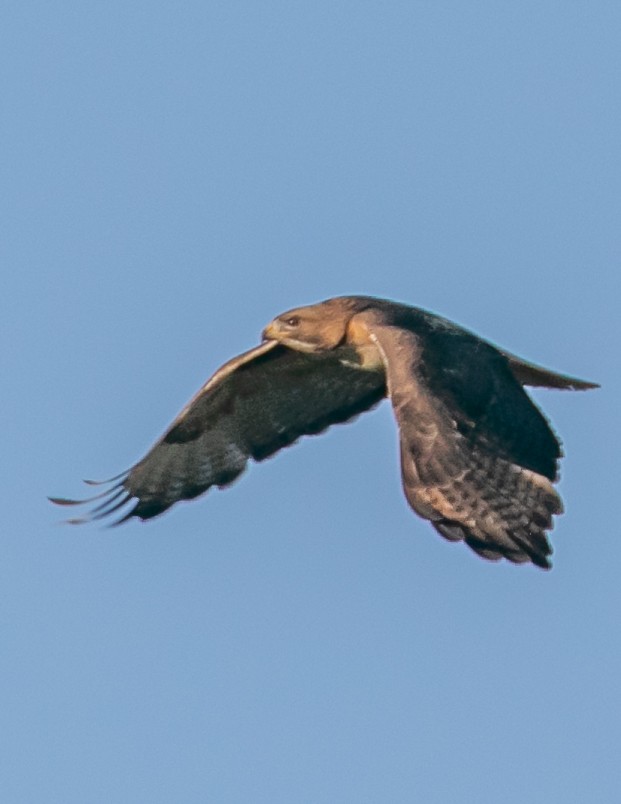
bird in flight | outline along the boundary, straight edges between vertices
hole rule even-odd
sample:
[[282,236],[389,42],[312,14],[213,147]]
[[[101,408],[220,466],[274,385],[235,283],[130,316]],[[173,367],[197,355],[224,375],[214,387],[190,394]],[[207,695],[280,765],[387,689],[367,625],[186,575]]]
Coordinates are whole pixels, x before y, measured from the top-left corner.
[[212,487],[226,488],[244,471],[250,458],[260,462],[306,435],[319,434],[331,425],[346,422],[389,397],[398,428],[403,490],[411,508],[449,541],[463,541],[483,558],[550,567],[551,548],[546,534],[553,526],[553,516],[562,513],[562,502],[553,485],[557,478],[560,444],[545,417],[524,390],[524,386],[577,390],[594,388],[598,385],[541,368],[500,349],[450,321],[419,308],[371,297],[348,296],[290,310],[278,316],[264,330],[261,344],[224,364],[199,390],[147,454],[128,471],[106,482],[104,491],[86,500],[50,499],[57,504],[69,506],[98,501],[90,513],[67,521],[75,524],[102,519],[120,511],[116,525],[135,517],[145,520],[161,514],[178,501],[194,499]]

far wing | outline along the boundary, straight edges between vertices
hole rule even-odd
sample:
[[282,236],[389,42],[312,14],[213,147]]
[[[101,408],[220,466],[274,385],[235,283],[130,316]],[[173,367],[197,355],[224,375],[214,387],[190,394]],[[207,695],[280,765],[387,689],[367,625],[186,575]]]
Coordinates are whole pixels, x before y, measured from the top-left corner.
[[553,487],[561,447],[546,421],[515,378],[505,356],[490,345],[460,330],[432,332],[422,335],[369,318],[368,329],[384,357],[388,389],[399,428],[403,486],[408,502],[417,513],[430,520],[438,532],[449,540],[463,540],[484,558],[495,560],[504,557],[516,563],[530,561],[547,569],[551,547],[545,533],[553,527],[552,516],[562,512],[561,502]]
[[383,373],[363,371],[341,363],[347,347],[320,354],[310,354],[293,351],[269,341],[229,362],[215,373],[178,416],[164,435],[141,460],[125,474],[113,479],[119,482],[90,500],[77,501],[54,498],[55,503],[70,505],[102,498],[101,503],[86,517],[69,520],[76,523],[102,518],[120,509],[133,499],[134,505],[119,519],[119,523],[133,516],[145,519],[158,515],[178,501],[195,498],[213,486],[226,487],[243,472],[250,458],[260,461],[295,442],[300,436],[320,433],[331,425],[344,422],[373,406],[386,395]]

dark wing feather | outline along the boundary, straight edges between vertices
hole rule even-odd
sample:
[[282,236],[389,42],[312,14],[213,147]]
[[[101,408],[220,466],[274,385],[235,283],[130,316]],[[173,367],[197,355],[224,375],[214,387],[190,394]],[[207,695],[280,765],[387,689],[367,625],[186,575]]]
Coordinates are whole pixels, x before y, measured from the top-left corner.
[[[89,516],[69,521],[77,522],[103,518],[133,500],[133,505],[118,522],[125,521],[133,516],[145,519],[158,515],[178,501],[191,499],[205,492],[212,486],[226,487],[243,472],[250,458],[260,461],[291,444],[303,435],[320,433],[331,425],[347,421],[376,404],[386,393],[383,373],[363,371],[343,364],[340,359],[347,356],[345,348],[322,354],[308,354],[290,350],[273,342],[266,342],[226,364],[207,382],[175,420],[165,434],[152,448],[109,492]],[[57,504],[71,504],[75,501],[56,499]]]
[[389,391],[400,433],[403,486],[410,505],[450,541],[463,540],[484,558],[495,560],[504,557],[516,563],[529,561],[547,569],[551,550],[545,533],[553,526],[552,516],[562,512],[562,504],[551,483],[556,477],[560,445],[546,421],[513,374],[506,357],[490,345],[456,327],[414,331],[383,324],[381,316],[370,314],[368,328],[383,354]]

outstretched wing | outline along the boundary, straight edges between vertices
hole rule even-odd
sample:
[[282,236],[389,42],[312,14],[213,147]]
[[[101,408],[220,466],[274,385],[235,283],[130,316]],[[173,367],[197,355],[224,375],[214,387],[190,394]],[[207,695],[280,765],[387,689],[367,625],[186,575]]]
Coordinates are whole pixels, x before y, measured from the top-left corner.
[[548,569],[551,549],[545,533],[553,526],[552,516],[562,512],[562,503],[551,483],[556,479],[560,445],[550,426],[523,389],[505,355],[487,343],[456,327],[416,332],[385,324],[379,315],[370,313],[367,328],[380,350],[385,364],[389,394],[399,428],[403,486],[408,502],[417,513],[430,520],[438,532],[451,541],[463,540],[482,557],[493,560],[504,557],[515,563],[530,562]]
[[260,461],[294,442],[301,436],[320,433],[332,424],[344,422],[373,406],[385,396],[385,381],[382,372],[361,371],[340,361],[351,357],[351,350],[345,347],[322,353],[311,354],[290,350],[271,340],[229,362],[216,372],[178,416],[164,435],[138,463],[126,473],[112,480],[118,482],[90,500],[77,501],[54,498],[55,503],[70,505],[101,499],[100,504],[85,517],[69,520],[75,523],[106,517],[134,500],[118,523],[133,516],[145,519],[158,515],[178,501],[195,498],[213,486],[224,487],[233,482],[244,470],[250,457]]

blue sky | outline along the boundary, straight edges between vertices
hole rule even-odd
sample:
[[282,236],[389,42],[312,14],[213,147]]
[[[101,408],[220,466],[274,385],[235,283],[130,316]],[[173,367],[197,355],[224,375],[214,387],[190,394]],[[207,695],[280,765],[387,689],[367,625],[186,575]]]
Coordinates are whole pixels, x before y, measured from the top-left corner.
[[[72,804],[462,802],[613,802],[619,799],[620,705],[618,459],[621,129],[621,9],[617,3],[230,2],[9,3],[3,14],[0,48],[2,105],[0,283],[4,441],[0,470],[4,495],[0,572],[0,796],[13,804]],[[461,545],[447,544],[409,511],[400,489],[396,434],[389,405],[252,468],[232,489],[174,509],[161,519],[114,529],[61,527],[46,494],[77,495],[82,477],[109,477],[137,461],[203,381],[227,358],[257,343],[262,326],[283,309],[350,292],[399,299],[440,312],[530,360],[602,383],[603,390],[586,394],[535,393],[564,440],[561,490],[567,507],[554,532],[553,572],[483,562]]]

